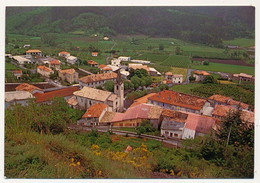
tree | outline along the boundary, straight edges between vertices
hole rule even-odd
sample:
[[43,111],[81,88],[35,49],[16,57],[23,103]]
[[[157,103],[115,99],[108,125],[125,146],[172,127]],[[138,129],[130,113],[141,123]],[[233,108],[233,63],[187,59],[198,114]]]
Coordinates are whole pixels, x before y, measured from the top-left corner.
[[169,89],[168,85],[164,84],[159,84],[159,86],[158,86],[161,91],[164,90],[168,90]]
[[58,78],[58,72],[55,70],[53,74],[50,75],[50,79],[54,80]]
[[207,60],[206,59],[203,63],[203,65],[209,65],[209,61]]
[[211,84],[217,83],[217,82],[212,75],[209,75],[205,76],[205,77],[202,83],[204,84],[213,83]]
[[41,37],[41,41],[44,43],[49,45],[50,46],[56,46],[56,44],[55,40],[57,39],[55,34],[52,34],[48,33],[50,34],[44,33],[43,33]]
[[164,45],[163,44],[159,44],[159,51],[164,51]]
[[178,45],[175,49],[175,54],[178,55],[182,55],[182,51]]
[[108,81],[104,84],[104,88],[108,91],[113,92],[114,90],[114,82],[112,81]]
[[190,83],[191,82],[195,81],[196,78],[192,76],[190,76],[189,79]]
[[156,130],[150,122],[149,120],[145,120],[140,124],[141,125],[137,127],[137,133],[140,134],[149,132],[153,132],[156,131]]

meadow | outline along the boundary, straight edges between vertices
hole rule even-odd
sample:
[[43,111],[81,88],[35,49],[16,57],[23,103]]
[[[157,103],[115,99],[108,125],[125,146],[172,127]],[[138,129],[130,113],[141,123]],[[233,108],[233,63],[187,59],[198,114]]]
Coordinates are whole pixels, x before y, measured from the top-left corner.
[[237,39],[225,41],[223,41],[225,45],[236,45],[240,47],[247,48],[253,46],[255,46],[255,41],[254,39],[238,38]]

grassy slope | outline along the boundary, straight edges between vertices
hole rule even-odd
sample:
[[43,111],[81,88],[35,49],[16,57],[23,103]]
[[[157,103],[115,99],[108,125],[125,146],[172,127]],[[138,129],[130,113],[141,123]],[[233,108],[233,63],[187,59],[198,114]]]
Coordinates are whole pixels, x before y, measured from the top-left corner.
[[223,41],[224,44],[227,45],[236,45],[240,47],[244,47],[245,48],[250,47],[255,45],[255,40],[253,39],[240,38],[236,39],[227,41]]

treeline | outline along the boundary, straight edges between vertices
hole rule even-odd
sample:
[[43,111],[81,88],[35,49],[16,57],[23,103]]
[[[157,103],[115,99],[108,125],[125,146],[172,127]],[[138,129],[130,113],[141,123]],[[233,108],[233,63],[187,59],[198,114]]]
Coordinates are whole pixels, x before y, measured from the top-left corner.
[[6,11],[7,12],[6,25],[7,33],[25,34],[39,36],[43,33],[57,33],[80,32],[86,35],[98,34],[111,36],[118,34],[143,34],[151,36],[172,37],[186,41],[205,44],[220,47],[222,47],[222,39],[232,39],[238,37],[243,37],[254,38],[254,24],[255,20],[254,13],[255,11],[253,7],[44,7],[32,8],[8,7]]

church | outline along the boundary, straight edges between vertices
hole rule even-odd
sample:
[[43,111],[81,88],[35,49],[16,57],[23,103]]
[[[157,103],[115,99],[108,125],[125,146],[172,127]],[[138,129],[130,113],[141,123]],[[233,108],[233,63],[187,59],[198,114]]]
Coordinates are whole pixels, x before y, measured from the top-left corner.
[[108,105],[108,111],[119,112],[123,112],[124,106],[124,85],[121,77],[120,70],[117,70],[117,76],[114,82],[115,82],[114,87],[114,93],[102,90],[96,89],[91,87],[85,86],[80,90],[73,93],[76,98],[78,106],[82,109],[86,110],[91,106],[97,103],[100,103]]

